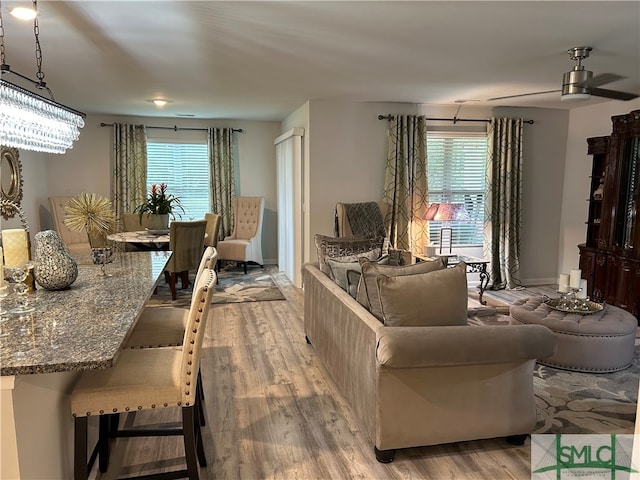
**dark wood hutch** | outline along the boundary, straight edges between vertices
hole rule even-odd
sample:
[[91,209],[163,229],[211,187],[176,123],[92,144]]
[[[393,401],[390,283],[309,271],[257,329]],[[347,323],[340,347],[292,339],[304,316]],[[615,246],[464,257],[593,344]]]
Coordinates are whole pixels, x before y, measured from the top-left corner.
[[587,138],[588,154],[592,155],[592,164],[586,242],[578,246],[580,253],[580,266],[583,278],[587,279],[589,296],[594,300],[614,305],[629,311],[638,318],[640,314],[640,227],[638,218],[640,206],[640,109],[627,114],[612,117],[612,132],[610,136]]

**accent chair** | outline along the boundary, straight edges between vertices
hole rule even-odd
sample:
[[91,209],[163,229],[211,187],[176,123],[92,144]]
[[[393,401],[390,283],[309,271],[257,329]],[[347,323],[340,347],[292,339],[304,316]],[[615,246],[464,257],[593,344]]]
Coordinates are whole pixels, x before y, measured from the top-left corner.
[[232,200],[233,219],[234,227],[231,235],[218,242],[217,247],[219,260],[234,261],[243,265],[245,275],[247,272],[247,263],[254,263],[264,267],[262,252],[262,230],[264,207],[264,197],[237,197]]

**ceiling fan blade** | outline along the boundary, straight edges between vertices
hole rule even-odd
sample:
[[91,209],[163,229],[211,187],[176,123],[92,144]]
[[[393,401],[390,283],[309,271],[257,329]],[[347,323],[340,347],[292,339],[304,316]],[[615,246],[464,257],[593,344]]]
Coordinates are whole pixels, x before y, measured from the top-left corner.
[[639,97],[640,95],[624,92],[605,89],[595,88],[591,88],[590,91],[591,95],[595,96],[615,99],[628,101]]
[[549,91],[543,91],[530,93],[513,95],[497,97],[492,98],[488,99],[488,101],[499,100],[513,98],[528,96],[545,94],[550,93],[560,92],[562,90],[551,90]]
[[575,84],[578,87],[595,87],[620,80],[626,78],[626,77],[615,74],[609,73],[604,73],[583,81]]

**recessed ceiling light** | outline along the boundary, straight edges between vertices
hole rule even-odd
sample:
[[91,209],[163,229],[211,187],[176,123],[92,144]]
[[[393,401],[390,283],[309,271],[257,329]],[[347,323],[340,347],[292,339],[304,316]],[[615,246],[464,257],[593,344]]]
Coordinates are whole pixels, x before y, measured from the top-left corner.
[[35,9],[28,7],[15,7],[9,12],[15,17],[24,20],[30,20],[34,19],[37,15],[37,11]]
[[169,101],[164,99],[158,98],[154,99],[152,99],[151,102],[158,107],[164,107]]

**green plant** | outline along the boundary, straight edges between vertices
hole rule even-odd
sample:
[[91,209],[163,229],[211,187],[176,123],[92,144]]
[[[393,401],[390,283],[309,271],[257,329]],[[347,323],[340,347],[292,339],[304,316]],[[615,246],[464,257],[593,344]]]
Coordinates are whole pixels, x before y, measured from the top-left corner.
[[167,184],[163,183],[159,184],[152,184],[150,193],[146,201],[142,204],[135,208],[134,213],[139,213],[140,219],[142,222],[142,217],[145,213],[152,214],[169,214],[174,215],[174,210],[179,210],[184,214],[184,210],[180,202],[179,198],[171,194],[167,193]]

